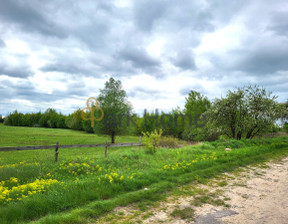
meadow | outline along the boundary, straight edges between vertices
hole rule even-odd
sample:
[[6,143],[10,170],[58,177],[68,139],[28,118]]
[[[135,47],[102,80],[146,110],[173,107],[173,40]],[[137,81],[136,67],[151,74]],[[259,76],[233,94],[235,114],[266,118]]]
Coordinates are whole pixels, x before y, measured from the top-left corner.
[[[54,149],[0,152],[0,223],[47,223],[85,223],[92,222],[102,215],[112,210],[117,206],[122,206],[131,203],[139,203],[149,200],[153,201],[161,199],[165,193],[180,185],[193,182],[203,183],[208,179],[227,171],[231,171],[239,167],[262,162],[275,158],[283,157],[288,154],[288,138],[282,137],[235,141],[222,139],[212,142],[204,142],[194,145],[188,145],[175,149],[160,148],[155,154],[149,154],[144,147],[108,148],[108,157],[104,159],[104,148],[86,148],[60,149],[58,163],[54,162]],[[109,140],[109,136],[99,136],[78,131],[63,129],[54,129],[19,127],[13,127],[0,125],[0,146],[38,145],[53,144],[57,141],[61,144],[78,144],[101,143]],[[138,142],[138,136],[121,136],[116,139],[117,142]],[[227,146],[233,150],[228,153],[224,150]]]

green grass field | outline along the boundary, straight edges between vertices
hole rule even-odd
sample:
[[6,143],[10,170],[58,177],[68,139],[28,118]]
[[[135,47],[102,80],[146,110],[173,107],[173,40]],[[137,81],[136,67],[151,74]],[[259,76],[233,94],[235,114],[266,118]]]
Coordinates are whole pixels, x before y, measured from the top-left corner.
[[[0,147],[9,146],[19,146],[42,145],[55,145],[57,141],[62,145],[85,144],[98,144],[112,141],[109,136],[98,136],[94,134],[89,134],[84,132],[67,129],[36,128],[19,127],[11,126],[5,126],[0,123]],[[40,161],[53,160],[54,154],[54,149],[47,149],[43,150],[24,151],[12,152],[0,152],[0,163],[4,164],[14,162],[18,162],[23,160],[28,161]],[[78,156],[95,157],[103,157],[104,153],[104,148],[75,148],[67,149],[63,149],[59,149],[59,159],[64,158],[74,158]],[[138,142],[139,138],[136,136],[116,136],[116,142]],[[109,148],[109,154],[117,153],[120,148]]]
[[[278,138],[261,139],[246,141],[235,141],[219,140],[214,142],[182,147],[178,149],[159,149],[154,155],[146,153],[145,147],[108,148],[108,156],[105,160],[103,148],[60,149],[59,162],[54,163],[54,150],[36,150],[5,152],[0,152],[0,223],[46,223],[87,223],[92,222],[102,215],[110,211],[115,207],[145,200],[160,200],[164,193],[178,186],[192,182],[204,182],[209,178],[214,177],[222,172],[231,171],[241,166],[263,162],[267,160],[284,156],[288,154],[288,141],[286,137]],[[15,127],[9,127],[0,125],[0,146],[34,145],[53,144],[57,141],[61,144],[71,144],[102,143],[110,138],[106,136],[98,136],[70,130]],[[118,137],[118,142],[138,142],[138,137]],[[231,147],[233,151],[226,153],[224,147]]]

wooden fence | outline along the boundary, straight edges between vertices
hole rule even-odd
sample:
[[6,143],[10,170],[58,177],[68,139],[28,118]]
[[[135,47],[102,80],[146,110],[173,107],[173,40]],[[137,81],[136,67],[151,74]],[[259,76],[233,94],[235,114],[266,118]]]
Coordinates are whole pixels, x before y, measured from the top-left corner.
[[105,151],[104,154],[106,158],[107,156],[107,151],[108,147],[116,147],[133,146],[137,146],[141,147],[142,146],[141,139],[141,135],[139,138],[139,142],[137,143],[116,143],[118,144],[107,143],[107,141],[103,144],[91,144],[71,145],[62,145],[57,142],[56,143],[55,145],[35,146],[26,146],[6,147],[0,147],[0,151],[10,151],[27,150],[44,149],[48,149],[55,148],[55,161],[57,162],[58,160],[59,148],[79,148],[98,147],[105,147]]

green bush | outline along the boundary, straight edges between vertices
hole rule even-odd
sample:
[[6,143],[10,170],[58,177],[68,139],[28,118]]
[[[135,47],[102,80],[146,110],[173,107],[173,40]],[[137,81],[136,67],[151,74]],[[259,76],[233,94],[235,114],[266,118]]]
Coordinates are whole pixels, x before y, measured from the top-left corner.
[[61,114],[61,113],[58,114],[55,109],[48,108],[43,115],[41,112],[35,113],[25,113],[27,114],[20,113],[16,110],[12,113],[5,117],[4,124],[5,125],[18,126],[38,127],[59,128],[67,128],[65,121],[66,117],[66,116]]
[[90,133],[94,133],[94,130],[92,126],[91,125],[91,121],[89,120],[83,120],[82,123],[82,128],[83,128],[85,132]]
[[172,136],[161,136],[160,140],[159,141],[158,146],[166,148],[176,148],[184,145],[185,143],[185,142],[178,139]]
[[162,133],[162,129],[160,129],[159,132],[156,130],[153,131],[149,133],[150,132],[143,132],[143,143],[146,147],[148,151],[148,153],[154,154],[159,147],[160,140],[163,132]]
[[76,130],[83,130],[82,123],[83,120],[81,116],[81,110],[79,109],[74,112],[74,113],[67,116],[65,122],[68,128]]
[[182,139],[186,140],[187,141],[214,141],[218,139],[220,134],[215,130],[212,130],[207,127],[198,128],[194,127],[186,127],[182,134]]
[[283,126],[283,130],[287,133],[288,133],[288,123],[285,123]]

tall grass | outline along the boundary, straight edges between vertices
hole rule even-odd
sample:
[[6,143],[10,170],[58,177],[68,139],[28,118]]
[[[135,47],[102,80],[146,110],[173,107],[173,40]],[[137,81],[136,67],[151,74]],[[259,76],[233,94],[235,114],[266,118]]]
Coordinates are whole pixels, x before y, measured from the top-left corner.
[[[111,210],[118,205],[123,205],[144,199],[157,200],[161,197],[161,193],[179,185],[193,181],[204,182],[208,178],[212,177],[222,172],[233,170],[237,167],[264,161],[279,156],[288,154],[288,138],[276,138],[272,139],[234,141],[220,140],[212,143],[207,142],[192,146],[187,146],[177,149],[160,148],[154,155],[145,153],[146,149],[137,147],[114,149],[108,153],[108,158],[103,158],[103,152],[99,153],[95,150],[93,155],[84,150],[82,155],[76,154],[77,148],[74,155],[62,153],[58,163],[40,156],[24,162],[17,152],[1,152],[0,169],[0,185],[10,192],[13,186],[15,191],[22,186],[28,186],[32,183],[40,189],[39,181],[52,183],[44,186],[44,190],[29,194],[30,189],[22,193],[25,197],[18,199],[21,195],[7,195],[7,191],[4,199],[0,201],[0,224],[26,222],[38,220],[39,223],[86,223],[89,218],[97,218],[102,214]],[[26,151],[25,158],[34,155],[35,151]],[[225,147],[233,148],[229,153],[225,152]],[[6,201],[10,196],[11,200]]]

